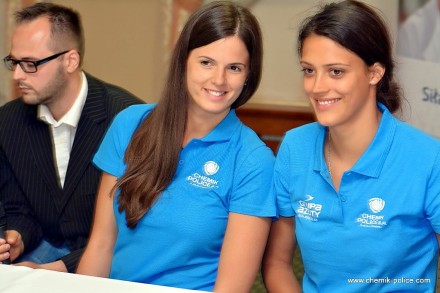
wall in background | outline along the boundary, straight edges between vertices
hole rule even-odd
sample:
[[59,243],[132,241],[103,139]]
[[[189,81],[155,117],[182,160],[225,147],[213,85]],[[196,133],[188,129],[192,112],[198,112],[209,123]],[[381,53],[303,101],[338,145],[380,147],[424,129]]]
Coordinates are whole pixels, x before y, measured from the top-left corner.
[[[0,53],[1,63],[4,56],[8,55],[9,51],[10,43],[10,36],[12,29],[14,21],[13,16],[14,12],[26,6],[31,5],[39,0],[0,0],[0,40],[3,40],[0,43]],[[0,105],[11,99],[15,96],[14,92],[13,84],[10,73],[6,69],[2,64],[0,67]]]
[[74,8],[81,14],[85,33],[86,45],[86,50],[84,62],[84,69],[93,75],[108,82],[114,83],[127,89],[146,101],[151,102],[157,100],[160,92],[160,88],[163,83],[164,68],[166,64],[164,53],[165,48],[164,19],[166,5],[165,1],[139,0],[132,0],[128,1],[118,0],[54,0],[53,2]]
[[[157,101],[164,83],[164,79],[167,69],[170,47],[171,10],[174,0],[132,0],[128,1],[118,0],[51,0],[53,2],[72,7],[82,14],[86,40],[86,49],[84,69],[97,77],[124,87],[148,102]],[[295,42],[298,23],[311,12],[312,7],[324,1],[318,0],[261,0],[241,1],[249,4],[251,9],[260,21],[264,36],[264,67],[262,83],[252,102],[262,104],[287,105],[308,107],[307,101],[302,93],[301,78],[295,47]],[[394,33],[397,25],[398,9],[398,0],[364,0],[382,10]],[[0,73],[0,81],[10,80],[10,75],[1,68]],[[5,12],[0,5],[0,23],[4,22]],[[3,50],[3,57],[8,52],[9,40],[6,40]],[[11,0],[0,0],[1,4]],[[5,36],[0,34],[1,39],[5,41]]]

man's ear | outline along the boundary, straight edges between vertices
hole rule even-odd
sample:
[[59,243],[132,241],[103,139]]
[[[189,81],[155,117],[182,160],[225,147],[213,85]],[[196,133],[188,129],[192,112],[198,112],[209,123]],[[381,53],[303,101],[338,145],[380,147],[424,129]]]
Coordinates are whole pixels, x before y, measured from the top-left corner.
[[66,54],[66,59],[67,67],[66,65],[67,70],[69,73],[73,72],[79,68],[80,64],[81,57],[77,51],[76,50],[72,50],[67,53]]

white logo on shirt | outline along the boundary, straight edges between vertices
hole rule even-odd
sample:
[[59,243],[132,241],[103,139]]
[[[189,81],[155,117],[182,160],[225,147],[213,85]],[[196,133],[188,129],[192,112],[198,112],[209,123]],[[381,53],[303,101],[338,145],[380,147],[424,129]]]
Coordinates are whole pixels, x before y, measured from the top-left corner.
[[382,199],[378,197],[374,197],[374,198],[369,199],[368,204],[369,208],[373,213],[374,214],[368,213],[363,213],[358,216],[355,220],[357,224],[358,222],[360,227],[375,228],[382,228],[382,227],[387,225],[387,222],[384,215],[376,215],[379,213],[384,209],[385,205],[385,201]]
[[216,162],[212,161],[207,161],[204,165],[204,173],[209,176],[217,173],[219,169],[219,165]]
[[298,203],[298,207],[296,211],[296,215],[301,218],[312,221],[318,221],[319,216],[322,210],[322,205],[317,203],[311,202],[314,198],[314,197],[308,194],[307,194],[305,200],[299,200]]
[[304,201],[310,201],[314,199],[314,197],[308,194],[306,195],[307,199]]
[[385,205],[385,201],[383,199],[379,198],[371,198],[369,201],[369,206],[372,212],[377,213],[381,212],[383,209]]
[[201,188],[218,188],[218,180],[213,179],[207,176],[211,176],[217,173],[220,168],[218,164],[216,162],[212,161],[207,161],[204,165],[203,167],[203,171],[206,176],[196,172],[191,175],[190,175],[185,179],[192,185]]

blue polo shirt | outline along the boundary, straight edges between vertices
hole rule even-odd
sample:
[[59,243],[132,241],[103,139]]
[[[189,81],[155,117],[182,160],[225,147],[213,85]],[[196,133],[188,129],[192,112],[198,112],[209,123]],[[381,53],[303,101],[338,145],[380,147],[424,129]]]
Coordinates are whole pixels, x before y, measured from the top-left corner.
[[316,122],[292,130],[287,133],[280,147],[275,166],[274,183],[279,214],[285,217],[295,216],[296,226],[296,235],[303,259],[305,273],[303,281],[303,292],[435,292],[438,255],[438,244],[435,233],[440,233],[440,142],[417,129],[396,119],[383,105],[378,105],[383,113],[378,131],[369,147],[352,168],[343,174],[339,192],[333,187],[324,157],[323,147],[327,129]]
[[[228,218],[230,212],[261,217],[272,217],[276,215],[275,198],[270,192],[273,171],[274,157],[272,152],[258,137],[254,132],[240,122],[233,109],[221,123],[207,135],[200,139],[194,139],[181,151],[178,166],[173,180],[145,216],[140,220],[135,229],[130,229],[126,227],[125,213],[119,213],[116,199],[114,209],[118,232],[111,268],[110,278],[168,286],[208,291],[212,290],[216,279],[219,258]],[[125,151],[134,131],[154,106],[150,105],[136,105],[128,108],[117,115],[94,158],[94,163],[104,171],[119,178],[124,173],[125,167],[123,160]]]

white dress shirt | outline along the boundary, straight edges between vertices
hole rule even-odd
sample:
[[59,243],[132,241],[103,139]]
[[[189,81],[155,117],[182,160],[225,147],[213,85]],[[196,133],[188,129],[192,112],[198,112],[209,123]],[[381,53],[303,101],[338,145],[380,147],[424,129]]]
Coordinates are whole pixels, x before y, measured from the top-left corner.
[[71,108],[68,111],[60,120],[56,121],[46,105],[39,105],[38,110],[38,115],[39,119],[50,125],[55,160],[58,173],[59,184],[63,188],[64,184],[71,151],[73,145],[74,139],[81,114],[83,108],[86,100],[88,88],[87,80],[84,73],[82,71],[82,79],[81,88],[79,94]]

